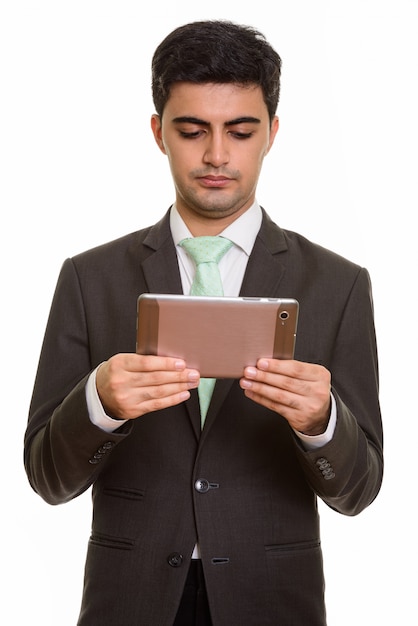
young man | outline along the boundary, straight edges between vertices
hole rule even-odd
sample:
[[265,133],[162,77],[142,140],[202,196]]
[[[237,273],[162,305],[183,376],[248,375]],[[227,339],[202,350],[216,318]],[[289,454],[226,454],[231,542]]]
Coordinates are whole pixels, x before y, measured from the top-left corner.
[[[69,259],[63,265],[54,297],[35,384],[25,442],[25,464],[32,487],[51,504],[68,501],[92,486],[94,514],[86,565],[80,625],[162,626],[198,624],[261,626],[322,626],[326,624],[317,496],[341,514],[357,515],[375,499],[381,484],[383,465],[376,348],[368,271],[274,224],[255,199],[260,168],[276,137],[281,60],[257,30],[221,21],[191,23],[174,31],[158,46],[153,59],[153,93],[156,110],[151,122],[155,140],[168,159],[175,187],[175,203],[157,224]],[[234,243],[219,263],[225,296],[294,297],[301,303],[295,360],[264,359],[244,370],[240,380],[217,380],[202,430],[198,400],[199,373],[179,359],[135,354],[136,300],[142,292],[188,293],[195,273],[194,263],[180,243],[186,238],[221,234]]]

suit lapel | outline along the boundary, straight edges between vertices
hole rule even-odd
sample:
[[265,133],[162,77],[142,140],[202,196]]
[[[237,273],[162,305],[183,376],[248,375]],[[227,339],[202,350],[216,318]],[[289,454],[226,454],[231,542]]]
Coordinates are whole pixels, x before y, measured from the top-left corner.
[[240,296],[255,297],[279,297],[279,286],[283,276],[285,269],[282,253],[287,250],[287,244],[282,230],[270,220],[270,219],[263,210],[263,222],[248,261],[247,268],[243,280],[240,292]]
[[162,220],[152,227],[143,242],[144,247],[149,249],[149,253],[143,261],[141,265],[149,292],[153,293],[182,294],[182,289],[181,282],[176,251],[172,238],[169,222],[169,211],[162,219]]
[[[141,265],[144,275],[148,291],[152,293],[179,294],[183,294],[176,250],[172,239],[169,221],[169,211],[156,225],[151,228],[143,243],[146,248],[149,248],[150,252]],[[197,439],[199,439],[201,431],[200,412],[197,390],[192,390],[190,399],[185,404]]]

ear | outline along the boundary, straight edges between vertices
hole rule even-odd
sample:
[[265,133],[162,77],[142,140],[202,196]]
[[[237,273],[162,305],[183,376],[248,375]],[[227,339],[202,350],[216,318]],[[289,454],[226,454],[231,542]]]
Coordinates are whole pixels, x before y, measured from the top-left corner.
[[162,136],[162,125],[160,116],[154,113],[151,118],[151,128],[156,142],[161,151],[166,155],[166,152],[163,141]]
[[276,136],[279,129],[279,120],[278,116],[274,116],[270,128],[270,133],[268,146],[266,150],[265,154],[268,154],[274,142]]

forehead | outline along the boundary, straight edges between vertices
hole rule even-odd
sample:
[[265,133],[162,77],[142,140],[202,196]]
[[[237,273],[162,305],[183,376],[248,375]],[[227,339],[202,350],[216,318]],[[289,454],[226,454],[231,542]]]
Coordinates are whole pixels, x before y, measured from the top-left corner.
[[252,116],[268,120],[268,110],[263,98],[263,93],[261,87],[255,84],[243,85],[232,83],[211,83],[197,84],[186,82],[178,82],[172,86],[163,115],[170,119],[183,116],[195,117],[209,122],[214,121],[221,121],[225,122],[242,117]]

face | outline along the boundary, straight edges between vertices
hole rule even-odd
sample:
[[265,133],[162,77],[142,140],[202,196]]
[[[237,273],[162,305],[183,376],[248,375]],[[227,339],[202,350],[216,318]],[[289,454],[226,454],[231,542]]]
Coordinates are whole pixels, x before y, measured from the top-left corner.
[[235,84],[196,84],[183,82],[175,84],[165,107],[162,119],[157,115],[152,116],[151,125],[157,144],[168,158],[175,186],[177,208],[194,236],[203,229],[205,234],[219,232],[251,206],[255,198],[256,189],[263,161],[273,142],[278,128],[277,116],[271,124],[260,86],[241,87]]

